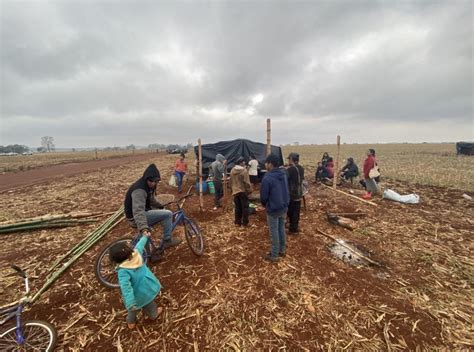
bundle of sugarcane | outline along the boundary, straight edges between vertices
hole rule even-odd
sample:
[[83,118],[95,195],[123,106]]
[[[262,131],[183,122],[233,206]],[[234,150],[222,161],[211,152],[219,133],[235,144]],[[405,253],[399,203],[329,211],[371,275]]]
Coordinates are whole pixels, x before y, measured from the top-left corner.
[[49,274],[45,283],[35,294],[29,301],[32,303],[38,299],[60,276],[65,271],[78,259],[113,228],[123,220],[123,207],[121,207],[101,225],[93,231],[86,235],[84,239],[77,244],[64,255],[57,259],[49,269],[47,274]]
[[39,217],[24,219],[17,221],[9,221],[0,223],[0,233],[7,233],[24,231],[28,231],[46,228],[53,228],[75,226],[80,224],[96,222],[98,216],[105,215],[100,213],[76,213],[52,215],[46,215]]

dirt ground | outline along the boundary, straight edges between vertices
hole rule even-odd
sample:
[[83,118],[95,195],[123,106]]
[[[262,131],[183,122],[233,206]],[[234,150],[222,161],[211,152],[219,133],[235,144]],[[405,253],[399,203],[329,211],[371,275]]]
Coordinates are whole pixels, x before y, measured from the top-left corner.
[[[166,309],[158,321],[151,323],[141,319],[136,330],[130,332],[125,325],[125,312],[118,290],[109,290],[99,285],[93,273],[94,260],[102,247],[113,240],[133,233],[124,221],[73,265],[27,313],[28,317],[52,322],[59,331],[58,351],[90,351],[223,350],[368,350],[372,351],[469,349],[474,347],[472,290],[473,280],[472,238],[474,226],[473,202],[462,198],[463,191],[427,186],[412,186],[392,180],[384,180],[384,185],[403,193],[418,193],[423,203],[417,205],[404,205],[379,199],[374,207],[335,193],[323,186],[311,184],[306,210],[302,210],[300,235],[288,237],[287,257],[277,264],[266,263],[262,257],[269,249],[269,239],[264,212],[251,216],[251,227],[235,228],[230,198],[225,209],[212,212],[212,196],[205,196],[205,211],[200,213],[198,197],[190,198],[185,205],[186,214],[197,221],[205,234],[206,252],[202,258],[194,256],[185,243],[167,251],[164,259],[151,268],[163,284],[162,296],[156,301]],[[55,179],[1,193],[0,218],[6,220],[73,211],[112,212],[121,207],[125,190],[143,171],[149,162],[156,162],[166,180],[171,174],[174,156],[151,156],[138,160],[124,160],[120,165]],[[22,286],[16,277],[7,276],[10,262],[26,268],[31,277],[33,290],[41,286],[48,268],[55,260],[98,225],[94,225],[3,235],[0,253],[0,306],[18,297]],[[333,257],[327,250],[332,241],[318,234],[316,229],[353,243],[368,252],[382,267],[353,267]],[[327,210],[349,212],[360,211],[369,214],[357,222],[357,230],[351,231],[328,223],[325,214]],[[159,186],[160,193],[177,193],[164,183]],[[183,229],[177,229],[177,236],[183,238]]]
[[18,172],[12,172],[0,174],[0,192],[11,190],[18,187],[23,187],[52,180],[52,179],[75,175],[108,167],[114,167],[128,163],[133,162],[150,159],[150,154],[139,154],[120,158],[85,161],[55,165],[51,165],[39,168]]

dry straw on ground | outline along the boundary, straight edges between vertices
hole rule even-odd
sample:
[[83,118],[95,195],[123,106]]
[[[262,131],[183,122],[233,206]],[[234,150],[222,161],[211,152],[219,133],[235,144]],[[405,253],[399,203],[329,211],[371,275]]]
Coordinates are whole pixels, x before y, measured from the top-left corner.
[[[231,210],[211,212],[212,198],[205,196],[205,214],[199,214],[197,198],[191,198],[185,205],[186,212],[199,223],[206,235],[206,256],[197,259],[184,244],[166,252],[164,260],[151,268],[164,286],[158,303],[166,308],[158,322],[148,323],[141,319],[135,331],[126,330],[125,313],[119,292],[101,287],[93,275],[93,263],[100,246],[132,232],[126,223],[122,223],[97,246],[76,263],[42,298],[27,314],[31,318],[51,321],[59,330],[59,350],[143,351],[204,350],[350,350],[387,351],[406,350],[467,349],[473,346],[472,321],[473,262],[471,258],[473,223],[473,204],[463,198],[461,191],[389,181],[388,186],[402,192],[417,192],[423,203],[414,207],[375,199],[377,207],[368,206],[312,184],[306,210],[302,214],[302,231],[299,237],[288,237],[288,257],[274,265],[264,262],[261,257],[268,250],[269,242],[264,213],[251,216],[251,228],[235,228]],[[174,155],[64,179],[1,195],[6,201],[1,202],[0,215],[6,220],[71,211],[113,211],[121,206],[126,189],[143,171],[149,161],[157,162],[165,181],[172,169]],[[25,268],[32,277],[32,288],[40,287],[46,270],[55,258],[78,242],[95,225],[87,225],[82,228],[44,230],[22,236],[6,235],[1,250],[0,305],[19,297],[21,287],[15,277],[7,277],[7,265],[13,262]],[[316,227],[337,238],[342,238],[363,247],[382,267],[351,267],[331,256],[326,248],[333,241],[315,232]],[[326,210],[337,212],[366,212],[367,216],[357,221],[358,227],[353,231],[327,223]],[[160,192],[176,194],[174,189],[160,184]]]

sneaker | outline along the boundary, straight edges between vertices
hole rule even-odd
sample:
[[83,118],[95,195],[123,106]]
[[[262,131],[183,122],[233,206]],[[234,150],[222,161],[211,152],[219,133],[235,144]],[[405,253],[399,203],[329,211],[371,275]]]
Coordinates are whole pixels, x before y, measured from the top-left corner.
[[158,248],[156,248],[153,252],[150,257],[150,261],[152,264],[156,263],[162,259],[164,253],[164,249]]
[[368,192],[362,196],[363,199],[368,200],[372,198],[371,194],[372,193]]
[[272,256],[271,253],[269,253],[262,258],[265,260],[271,262],[277,262],[281,259],[277,256]]
[[288,235],[296,236],[299,235],[299,230],[291,230],[291,228],[288,232]]
[[130,329],[134,329],[136,327],[136,323],[127,323],[128,328]]
[[286,252],[280,252],[278,255],[278,256],[283,258],[286,257]]
[[182,241],[181,239],[171,238],[173,239],[165,240],[163,244],[163,249],[164,249],[175,246],[179,245]]

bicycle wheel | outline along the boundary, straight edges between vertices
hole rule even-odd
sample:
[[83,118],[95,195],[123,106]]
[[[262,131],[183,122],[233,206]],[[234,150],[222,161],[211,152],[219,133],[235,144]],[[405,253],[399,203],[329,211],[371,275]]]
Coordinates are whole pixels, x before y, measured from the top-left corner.
[[204,253],[204,240],[201,231],[199,227],[192,219],[186,218],[185,221],[185,235],[187,243],[191,250],[195,255],[200,256]]
[[110,288],[119,288],[118,277],[116,271],[116,264],[110,261],[109,254],[109,249],[114,245],[118,243],[125,243],[129,245],[133,246],[132,241],[134,240],[130,237],[126,237],[115,241],[105,246],[98,256],[95,263],[94,269],[95,275],[100,283],[104,286]]
[[34,320],[27,321],[22,325],[21,330],[24,340],[24,344],[18,344],[16,336],[16,326],[13,326],[0,334],[0,351],[53,351],[56,343],[57,335],[56,329],[50,324],[46,322]]

